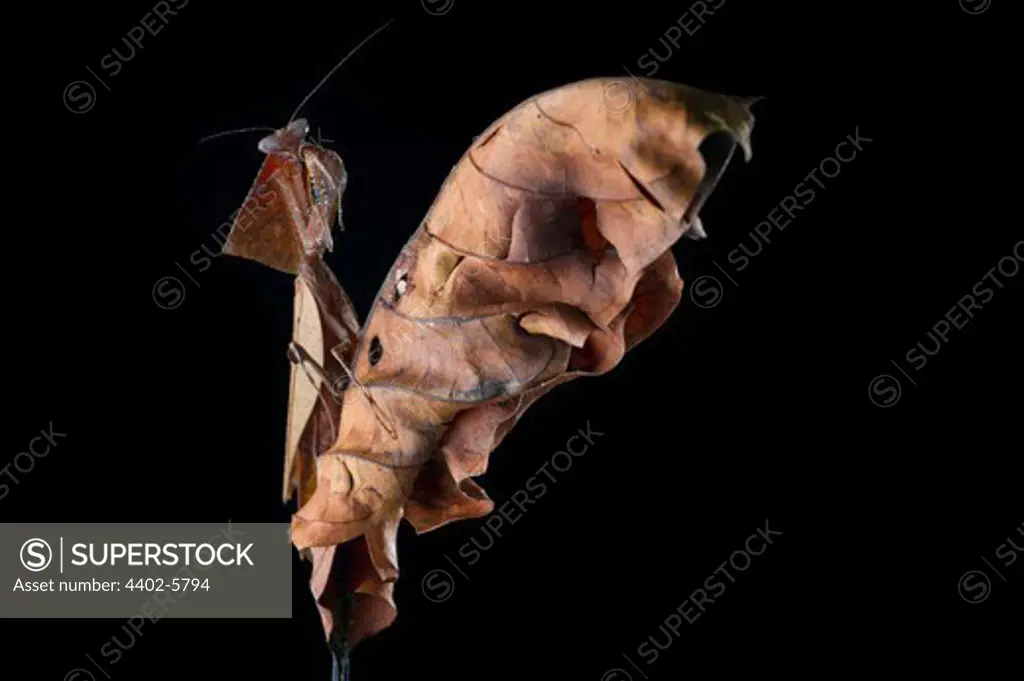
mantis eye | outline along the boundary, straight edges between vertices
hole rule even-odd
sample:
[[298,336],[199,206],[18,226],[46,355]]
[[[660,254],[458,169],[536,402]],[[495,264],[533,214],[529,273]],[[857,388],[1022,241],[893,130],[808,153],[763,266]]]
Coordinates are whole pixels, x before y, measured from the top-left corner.
[[305,139],[309,132],[309,126],[307,120],[302,118],[293,121],[285,129],[288,134],[299,140]]
[[267,136],[260,140],[257,146],[259,150],[266,154],[280,153],[286,151],[277,133],[273,135]]

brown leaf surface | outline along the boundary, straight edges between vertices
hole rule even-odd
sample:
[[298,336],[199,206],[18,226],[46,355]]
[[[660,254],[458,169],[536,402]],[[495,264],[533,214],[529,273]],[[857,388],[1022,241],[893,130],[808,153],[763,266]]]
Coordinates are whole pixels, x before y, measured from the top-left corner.
[[[743,101],[658,81],[630,82],[632,101],[626,110],[616,110],[605,101],[610,80],[584,81],[538,95],[506,114],[481,135],[455,167],[425,219],[404,248],[381,288],[355,349],[352,368],[358,382],[345,390],[336,442],[320,456],[315,490],[292,520],[295,546],[327,552],[340,545],[364,557],[363,566],[373,567],[360,592],[381,600],[355,618],[355,642],[378,631],[395,617],[391,586],[398,575],[396,537],[398,521],[404,517],[421,533],[452,521],[486,515],[494,505],[472,478],[485,472],[489,456],[531,403],[557,385],[578,376],[602,374],[617,365],[626,351],[658,329],[679,302],[683,288],[670,247],[689,230],[737,142],[748,152],[753,119]],[[705,159],[700,144],[716,131],[731,136],[721,153]]]
[[[344,594],[356,594],[351,622],[344,628],[351,646],[389,626],[396,614],[392,591],[398,576],[397,529],[403,517],[421,534],[452,521],[490,514],[494,504],[472,478],[486,472],[489,456],[532,403],[562,382],[612,370],[627,351],[659,328],[681,300],[682,285],[670,247],[683,235],[699,239],[704,233],[698,213],[738,145],[750,159],[751,102],[661,81],[592,79],[542,93],[511,110],[479,136],[448,177],[432,207],[393,265],[361,330],[349,300],[322,259],[345,186],[345,167],[334,153],[305,142],[305,121],[297,121],[260,143],[269,154],[224,250],[297,275],[285,479],[285,498],[298,489],[300,508],[292,520],[293,542],[313,560],[311,584],[329,638]],[[623,108],[623,87],[631,94]]]

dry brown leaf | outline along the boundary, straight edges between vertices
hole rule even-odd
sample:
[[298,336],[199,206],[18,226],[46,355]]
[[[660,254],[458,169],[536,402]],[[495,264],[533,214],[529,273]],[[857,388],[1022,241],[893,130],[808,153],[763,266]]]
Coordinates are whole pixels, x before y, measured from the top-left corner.
[[[330,637],[343,593],[357,593],[349,642],[351,646],[389,625],[395,617],[393,586],[398,574],[396,531],[403,517],[419,532],[490,513],[494,504],[472,479],[486,471],[489,456],[529,406],[555,386],[579,376],[603,374],[619,364],[625,352],[657,330],[680,301],[682,285],[670,247],[682,236],[704,236],[698,213],[738,144],[750,159],[751,102],[661,81],[629,81],[630,102],[622,107],[622,82],[596,78],[542,93],[511,110],[482,133],[451,172],[435,202],[392,266],[361,331],[344,293],[321,260],[334,213],[323,211],[345,189],[341,163],[285,128],[266,146],[272,149],[250,197],[273,185],[277,198],[255,203],[265,211],[250,234],[230,235],[227,251],[288,271],[297,271],[295,343],[304,347],[315,377],[300,366],[293,371],[288,433],[287,485],[299,488],[301,505],[293,520],[293,541],[300,550],[311,549],[314,565],[312,587]],[[353,375],[332,414],[325,398],[349,366]],[[317,178],[335,191],[327,197],[301,190]]]

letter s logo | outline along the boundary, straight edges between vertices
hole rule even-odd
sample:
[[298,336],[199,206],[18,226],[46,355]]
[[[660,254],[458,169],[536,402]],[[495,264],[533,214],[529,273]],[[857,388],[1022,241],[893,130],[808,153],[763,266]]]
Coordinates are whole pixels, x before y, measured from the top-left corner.
[[47,542],[41,539],[34,538],[25,542],[21,548],[20,557],[23,566],[30,571],[35,572],[39,572],[47,568],[50,564],[52,560],[52,550]]

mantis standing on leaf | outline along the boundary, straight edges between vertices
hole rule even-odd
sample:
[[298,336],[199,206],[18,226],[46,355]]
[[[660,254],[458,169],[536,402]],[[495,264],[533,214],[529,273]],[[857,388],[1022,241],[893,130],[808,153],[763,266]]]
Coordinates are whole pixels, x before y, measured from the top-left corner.
[[494,504],[473,478],[486,472],[489,456],[532,403],[556,386],[577,377],[602,375],[616,366],[627,351],[656,331],[678,305],[683,287],[671,249],[681,238],[707,237],[699,212],[738,147],[751,159],[752,100],[721,95],[663,81],[643,79],[626,107],[606,107],[605,93],[617,80],[596,77],[540,93],[513,108],[479,135],[452,170],[434,202],[390,269],[363,324],[322,256],[333,247],[330,228],[339,217],[347,178],[340,156],[309,140],[306,121],[295,120],[258,143],[266,158],[227,239],[223,251],[296,276],[285,465],[285,500],[297,494],[299,507],[292,522],[292,543],[314,562],[311,585],[336,662],[336,675],[347,676],[349,650],[389,626],[397,615],[393,595],[398,574],[397,529],[404,518],[421,534],[453,521],[488,515]]

